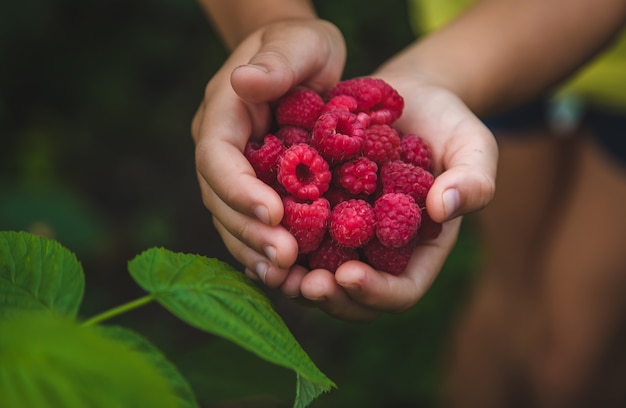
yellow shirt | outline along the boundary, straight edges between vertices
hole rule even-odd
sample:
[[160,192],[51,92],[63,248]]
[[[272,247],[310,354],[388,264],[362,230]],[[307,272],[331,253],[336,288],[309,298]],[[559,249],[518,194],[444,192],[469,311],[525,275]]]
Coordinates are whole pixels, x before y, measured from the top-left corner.
[[[610,47],[584,66],[563,85],[556,93],[555,97],[573,97],[582,99],[588,104],[615,110],[626,110],[626,30],[624,30]],[[437,29],[455,17],[475,0],[409,0],[410,13],[412,27],[416,33],[423,33]]]

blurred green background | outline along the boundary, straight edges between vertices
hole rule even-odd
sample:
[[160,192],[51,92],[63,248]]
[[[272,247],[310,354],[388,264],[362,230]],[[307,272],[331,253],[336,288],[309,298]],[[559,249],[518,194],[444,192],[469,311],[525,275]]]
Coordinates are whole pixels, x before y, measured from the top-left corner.
[[[0,21],[0,230],[25,230],[55,238],[77,254],[85,269],[87,284],[83,314],[84,318],[142,295],[126,271],[126,262],[143,250],[154,246],[215,257],[236,265],[221,243],[201,202],[194,166],[194,148],[190,135],[190,121],[200,101],[206,83],[228,55],[194,0],[152,0],[88,2],[77,0],[28,0],[2,3]],[[368,325],[343,323],[269,292],[277,308],[306,351],[339,388],[315,401],[314,407],[434,407],[446,354],[447,336],[468,286],[479,252],[477,243],[465,232],[433,288],[417,306],[403,315],[384,316]],[[203,407],[287,407],[293,399],[295,376],[290,372],[273,366],[224,341],[185,326],[155,304],[111,322],[128,326],[148,336],[181,370],[196,392]],[[320,15],[341,27],[349,46],[345,78],[369,74],[378,64],[413,40],[404,1],[362,3],[352,0],[339,2],[316,2]]]

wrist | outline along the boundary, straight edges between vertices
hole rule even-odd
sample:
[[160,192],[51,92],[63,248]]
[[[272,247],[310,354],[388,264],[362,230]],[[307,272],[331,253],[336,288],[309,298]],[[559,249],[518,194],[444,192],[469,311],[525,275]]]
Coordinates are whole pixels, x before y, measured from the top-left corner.
[[227,47],[231,50],[235,48],[245,39],[261,28],[280,21],[296,20],[317,19],[317,15],[311,3],[307,1],[261,0],[250,1],[246,0],[200,0],[201,5]]
[[464,103],[471,111],[481,113],[489,109],[480,98],[481,93],[475,91],[480,84],[473,84],[467,81],[470,76],[464,74],[462,67],[449,63],[444,59],[431,54],[429,49],[425,49],[418,42],[390,59],[375,72],[375,76],[379,76],[398,87],[405,87],[407,95],[426,89],[437,89],[454,95]]

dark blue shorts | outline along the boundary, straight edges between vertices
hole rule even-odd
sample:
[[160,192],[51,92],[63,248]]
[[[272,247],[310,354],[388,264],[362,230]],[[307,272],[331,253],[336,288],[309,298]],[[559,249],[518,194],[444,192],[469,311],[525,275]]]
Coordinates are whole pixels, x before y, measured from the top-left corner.
[[[547,101],[531,103],[503,114],[484,119],[484,123],[493,131],[503,130],[508,131],[526,131],[542,127],[554,128],[555,118],[559,121],[556,126],[584,126],[590,130],[599,147],[609,155],[626,167],[626,113],[615,113],[590,107],[574,106],[565,109]],[[571,121],[569,125],[563,122]]]

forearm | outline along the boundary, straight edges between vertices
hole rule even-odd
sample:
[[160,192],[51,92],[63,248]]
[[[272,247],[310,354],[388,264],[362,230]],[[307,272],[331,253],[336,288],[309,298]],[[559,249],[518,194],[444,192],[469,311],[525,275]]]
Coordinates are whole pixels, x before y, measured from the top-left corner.
[[316,18],[316,14],[313,6],[309,0],[198,0],[225,43],[230,49],[234,49],[243,39],[259,28],[272,22],[282,20]]
[[383,69],[387,72],[410,72],[449,89],[458,95],[477,114],[489,113],[523,102],[558,82],[590,58],[611,40],[624,23],[626,14],[626,1],[616,0],[483,0],[443,29],[425,37],[387,63]]

